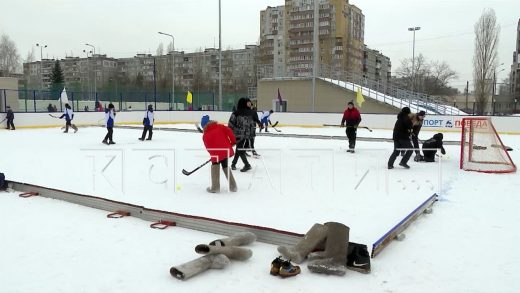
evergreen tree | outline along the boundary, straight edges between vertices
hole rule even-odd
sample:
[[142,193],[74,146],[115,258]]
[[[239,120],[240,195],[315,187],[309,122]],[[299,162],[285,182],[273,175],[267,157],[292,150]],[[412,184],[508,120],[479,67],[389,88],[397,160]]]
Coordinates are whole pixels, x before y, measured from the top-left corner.
[[62,69],[58,60],[56,60],[51,76],[51,98],[54,99],[60,98],[59,97],[64,87],[64,78]]

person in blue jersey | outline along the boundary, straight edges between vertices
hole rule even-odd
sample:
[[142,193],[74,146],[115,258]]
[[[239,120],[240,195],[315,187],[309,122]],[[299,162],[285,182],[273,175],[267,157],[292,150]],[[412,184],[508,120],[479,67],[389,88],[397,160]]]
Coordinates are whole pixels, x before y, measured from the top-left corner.
[[114,105],[111,102],[106,109],[105,107],[105,125],[107,129],[107,133],[103,141],[101,142],[107,145],[116,143],[113,140],[113,130],[115,119],[116,113]]
[[[260,121],[263,126],[264,126],[265,132],[268,132],[268,125],[272,125],[270,118],[270,117],[273,112],[273,110],[268,110],[270,111],[263,111],[262,114]],[[261,133],[261,128],[260,131]]]
[[63,114],[58,118],[62,119],[65,118],[66,122],[64,133],[68,133],[69,126],[70,128],[71,126],[74,130],[74,134],[75,133],[79,130],[78,129],[72,122],[74,115],[73,111],[68,103],[67,104],[66,102],[65,107]]
[[150,103],[150,105],[148,105],[148,108],[143,119],[143,123],[144,127],[143,132],[141,138],[139,138],[139,140],[144,141],[147,133],[148,131],[148,138],[145,140],[152,140],[153,131],[154,117],[153,107]]

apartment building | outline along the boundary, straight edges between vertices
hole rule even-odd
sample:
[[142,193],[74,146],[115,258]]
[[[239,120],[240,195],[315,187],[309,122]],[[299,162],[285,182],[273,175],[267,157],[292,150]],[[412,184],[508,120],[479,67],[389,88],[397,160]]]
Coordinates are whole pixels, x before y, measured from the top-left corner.
[[[285,6],[270,7],[260,12],[260,34],[259,77],[302,76],[309,76],[313,75],[314,60],[313,56],[314,24],[314,0],[285,0]],[[362,72],[364,33],[364,16],[360,8],[349,4],[347,0],[319,0],[319,68],[340,72],[347,71]]]
[[391,74],[391,63],[390,58],[384,55],[377,50],[371,49],[368,46],[364,45],[363,60],[363,78],[379,83],[382,86],[383,90],[385,86],[390,84]]
[[515,100],[515,104],[520,101],[520,19],[519,19],[517,28],[516,41],[516,49],[513,53],[513,62],[511,66],[510,81],[510,87],[511,85],[510,91],[512,95]]

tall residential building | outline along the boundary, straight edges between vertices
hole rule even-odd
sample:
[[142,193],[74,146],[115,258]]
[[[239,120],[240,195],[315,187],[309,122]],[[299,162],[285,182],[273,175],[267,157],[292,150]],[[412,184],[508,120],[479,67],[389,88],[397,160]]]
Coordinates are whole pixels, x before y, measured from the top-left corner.
[[363,62],[363,78],[376,82],[382,86],[382,88],[390,84],[391,74],[391,63],[390,58],[384,55],[378,51],[371,49],[364,45]]
[[258,69],[260,77],[281,77],[286,76],[286,60],[285,27],[285,6],[278,6],[276,7],[268,7],[267,9],[260,12],[260,43],[258,65]]
[[[309,76],[313,75],[314,0],[285,0],[285,6],[270,7],[260,12],[260,62],[259,70],[260,77],[295,76]],[[348,0],[319,0],[319,66],[321,70],[341,72],[346,71],[362,72],[364,33],[364,16],[359,8],[353,5],[349,5]]]
[[516,45],[516,49],[513,53],[513,63],[511,66],[510,82],[511,86],[511,93],[516,102],[520,102],[520,19],[519,19],[517,28]]

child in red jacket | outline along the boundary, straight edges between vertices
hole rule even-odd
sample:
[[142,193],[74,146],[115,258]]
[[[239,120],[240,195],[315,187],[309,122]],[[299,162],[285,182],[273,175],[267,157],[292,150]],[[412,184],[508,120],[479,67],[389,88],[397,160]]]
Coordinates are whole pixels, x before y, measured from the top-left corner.
[[236,139],[231,129],[214,121],[210,121],[208,115],[204,115],[201,120],[201,126],[203,129],[203,141],[205,146],[211,157],[211,180],[212,182],[211,187],[206,188],[209,193],[216,193],[220,192],[220,178],[219,165],[221,165],[225,175],[229,182],[229,189],[232,193],[237,191],[237,186],[232,173],[228,166],[228,158],[234,156],[233,147],[236,143]]
[[361,117],[360,113],[356,107],[354,107],[354,104],[351,100],[348,104],[347,108],[344,112],[343,118],[341,123],[341,127],[346,126],[346,133],[349,143],[349,150],[346,152],[355,153],[355,147],[357,135],[357,130],[358,126],[361,121]]

